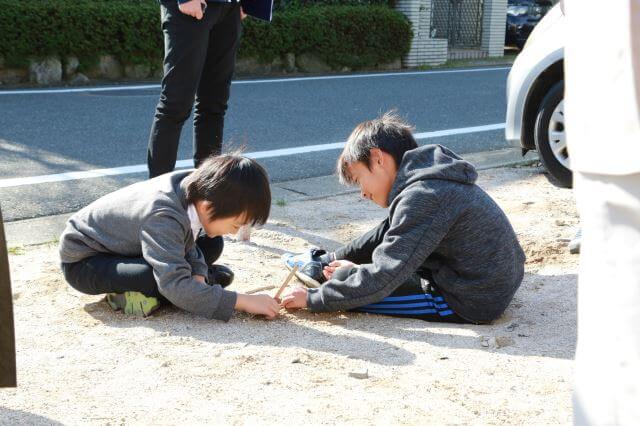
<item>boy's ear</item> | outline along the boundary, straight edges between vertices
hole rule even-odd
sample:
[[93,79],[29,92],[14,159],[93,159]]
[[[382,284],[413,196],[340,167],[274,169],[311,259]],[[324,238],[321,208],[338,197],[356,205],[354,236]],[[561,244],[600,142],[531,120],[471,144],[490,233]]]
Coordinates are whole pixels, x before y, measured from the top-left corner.
[[371,148],[370,153],[370,163],[371,165],[376,164],[381,165],[383,164],[385,159],[384,160],[383,152],[381,149],[377,148]]

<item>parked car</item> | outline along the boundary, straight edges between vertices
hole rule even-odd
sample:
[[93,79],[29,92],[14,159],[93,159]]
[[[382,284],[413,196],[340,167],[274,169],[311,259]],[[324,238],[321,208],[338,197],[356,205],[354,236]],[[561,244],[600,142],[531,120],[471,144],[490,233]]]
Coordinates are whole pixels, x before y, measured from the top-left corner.
[[508,0],[506,26],[505,44],[508,46],[516,46],[521,49],[524,45],[532,30],[552,7],[552,0]]
[[572,187],[572,173],[570,167],[570,159],[566,144],[564,121],[564,33],[565,29],[564,14],[560,5],[555,5],[538,24],[531,34],[523,49],[516,59],[510,71],[507,82],[507,105],[505,134],[507,141],[522,148],[523,154],[530,150],[536,150],[548,173],[549,181],[561,187]]

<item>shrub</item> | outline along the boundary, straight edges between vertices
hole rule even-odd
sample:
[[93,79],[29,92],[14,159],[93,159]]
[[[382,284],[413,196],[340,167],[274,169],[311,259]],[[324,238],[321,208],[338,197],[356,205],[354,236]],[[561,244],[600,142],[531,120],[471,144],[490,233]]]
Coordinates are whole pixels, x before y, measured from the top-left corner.
[[[163,55],[163,44],[158,3],[154,0],[20,0],[0,0],[0,53],[9,65],[25,65],[30,57],[62,56],[77,56],[84,63],[90,63],[103,54],[112,54],[124,63],[157,63]],[[385,6],[338,5],[317,7],[292,7],[275,13],[271,24],[249,18],[245,20],[240,55],[246,57],[257,57],[265,63],[288,53],[314,53],[333,66],[359,68],[389,62],[405,54],[409,48],[411,37],[410,24],[401,14]],[[324,0],[324,2],[379,3],[386,3],[376,0]]]

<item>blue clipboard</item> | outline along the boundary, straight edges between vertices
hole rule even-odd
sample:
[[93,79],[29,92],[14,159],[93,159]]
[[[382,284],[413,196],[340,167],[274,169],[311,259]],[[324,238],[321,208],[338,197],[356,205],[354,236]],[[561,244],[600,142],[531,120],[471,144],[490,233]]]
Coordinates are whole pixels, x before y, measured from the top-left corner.
[[241,5],[244,12],[248,15],[267,22],[272,22],[273,0],[241,0]]

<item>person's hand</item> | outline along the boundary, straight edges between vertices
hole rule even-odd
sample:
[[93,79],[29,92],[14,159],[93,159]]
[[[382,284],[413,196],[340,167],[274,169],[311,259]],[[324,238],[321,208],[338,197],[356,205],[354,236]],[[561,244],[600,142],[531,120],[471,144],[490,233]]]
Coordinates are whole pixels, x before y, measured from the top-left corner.
[[276,300],[269,296],[262,294],[254,295],[238,294],[236,302],[235,309],[257,315],[263,315],[268,319],[273,319],[278,315],[280,308]]
[[198,20],[201,20],[204,14],[204,10],[206,7],[206,0],[192,0],[187,2],[179,4],[179,9],[182,13],[193,17]]
[[244,11],[242,7],[240,9],[240,14],[241,20],[244,20],[247,16],[247,15]]
[[333,274],[337,268],[350,266],[353,267],[357,265],[347,260],[334,260],[327,266],[323,267],[323,274],[326,279],[329,280],[332,278]]
[[204,276],[195,274],[194,273],[193,278],[200,282],[205,283],[206,283],[206,278]]
[[287,309],[298,309],[307,307],[307,289],[304,287],[296,287],[283,296],[281,300],[281,306]]

